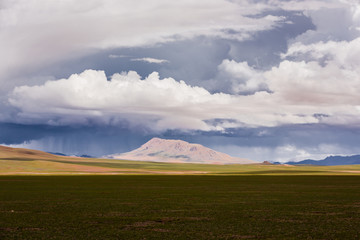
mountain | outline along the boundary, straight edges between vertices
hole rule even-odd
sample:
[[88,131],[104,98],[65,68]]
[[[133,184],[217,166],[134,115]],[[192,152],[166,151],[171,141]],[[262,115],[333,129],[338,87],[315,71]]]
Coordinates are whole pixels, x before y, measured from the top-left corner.
[[360,164],[360,155],[353,155],[351,156],[329,156],[322,160],[313,160],[309,159],[298,162],[289,162],[286,164],[295,165],[301,165],[299,164],[305,165],[303,164],[310,165],[328,166],[345,165],[355,165]]
[[56,152],[55,152],[46,152],[54,155],[63,156],[69,156],[65,154],[64,153]]
[[80,156],[80,154],[76,155],[68,155],[63,153],[55,152],[47,152],[54,155],[62,156],[73,157],[88,158],[96,158],[96,157],[89,155],[85,154],[81,154]]
[[141,146],[141,147],[130,152],[120,154],[116,154],[105,156],[109,158],[145,161],[164,162],[191,163],[220,164],[252,164],[257,162],[251,160],[240,158],[233,157],[224,153],[218,152],[211,149],[203,146],[199,144],[193,144],[180,140],[169,140],[157,138],[154,138],[149,141]]

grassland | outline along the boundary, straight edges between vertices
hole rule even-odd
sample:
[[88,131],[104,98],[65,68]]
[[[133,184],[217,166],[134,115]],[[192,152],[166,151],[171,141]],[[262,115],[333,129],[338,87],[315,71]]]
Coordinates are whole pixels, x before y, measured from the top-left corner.
[[253,175],[243,176],[211,175],[118,175],[114,176],[0,176],[0,239],[360,239],[360,178],[356,176],[265,176]]
[[295,166],[273,165],[254,164],[250,165],[221,165],[173,163],[148,162],[106,159],[67,157],[57,156],[42,152],[33,150],[8,148],[0,147],[0,175],[28,175],[41,174],[58,175],[81,174],[177,174],[226,174],[267,175],[356,175],[360,175],[360,165],[334,166]]

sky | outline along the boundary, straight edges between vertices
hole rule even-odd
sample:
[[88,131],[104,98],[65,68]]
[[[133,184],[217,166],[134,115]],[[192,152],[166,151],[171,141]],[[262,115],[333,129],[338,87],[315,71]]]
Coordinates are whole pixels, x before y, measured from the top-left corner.
[[360,2],[356,0],[199,0],[195,1],[139,0],[64,0],[58,1],[36,0],[0,0],[0,144],[75,155],[85,154],[99,157],[109,154],[126,152],[138,147],[153,137],[182,140],[203,145],[235,156],[261,161],[298,161],[306,159],[321,159],[329,155],[345,155],[360,154],[360,17]]

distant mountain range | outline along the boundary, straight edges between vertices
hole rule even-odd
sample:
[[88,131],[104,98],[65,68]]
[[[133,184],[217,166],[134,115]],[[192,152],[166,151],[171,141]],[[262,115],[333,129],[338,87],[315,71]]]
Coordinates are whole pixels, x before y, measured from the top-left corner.
[[199,144],[193,144],[180,140],[169,140],[157,138],[153,138],[139,148],[127,153],[109,155],[104,157],[108,158],[132,160],[146,161],[163,162],[190,163],[220,164],[250,164],[259,163],[254,161],[247,159],[233,157],[224,153],[218,152],[211,149],[203,146]]
[[309,159],[297,162],[288,162],[285,164],[294,165],[312,165],[327,166],[346,165],[355,165],[360,164],[360,155],[353,155],[351,156],[329,156],[322,160],[315,160]]
[[55,152],[47,152],[54,155],[63,156],[68,156],[73,157],[73,156],[77,157],[86,158],[95,158],[94,156],[86,155],[87,154],[79,155],[68,155],[63,153]]

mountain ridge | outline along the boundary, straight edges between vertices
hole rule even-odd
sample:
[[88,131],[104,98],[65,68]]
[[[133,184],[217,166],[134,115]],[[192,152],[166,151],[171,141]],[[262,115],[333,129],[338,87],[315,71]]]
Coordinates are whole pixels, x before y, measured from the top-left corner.
[[287,162],[284,164],[295,165],[309,165],[328,166],[348,165],[355,165],[360,164],[360,155],[356,155],[344,156],[337,155],[333,156],[329,156],[324,159],[320,160],[316,160],[308,159],[297,162]]

